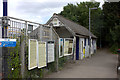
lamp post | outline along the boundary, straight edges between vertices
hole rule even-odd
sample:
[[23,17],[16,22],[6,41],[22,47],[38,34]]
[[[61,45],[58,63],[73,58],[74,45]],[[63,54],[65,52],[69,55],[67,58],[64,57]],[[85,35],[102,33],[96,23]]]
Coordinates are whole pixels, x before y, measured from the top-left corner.
[[90,12],[91,14],[91,10],[96,9],[98,8],[95,7],[93,8],[89,8],[89,58],[91,58],[91,35],[90,30],[91,32],[90,24],[91,16]]
[[[3,18],[7,16],[8,12],[7,11],[7,0],[3,0]],[[7,27],[9,26],[5,25],[7,26],[4,25],[2,29],[2,38],[7,38]],[[7,19],[3,19],[6,24],[8,24]]]
[[[3,0],[3,12],[2,25],[2,38],[7,38],[7,32],[8,24],[7,13],[8,15],[7,8],[7,1],[9,0]],[[5,72],[8,72],[8,68],[7,59],[8,59],[6,55],[9,55],[7,54],[8,52],[7,53],[8,49],[4,47],[0,48],[3,50],[1,50],[2,56],[2,78],[7,78],[7,73]]]

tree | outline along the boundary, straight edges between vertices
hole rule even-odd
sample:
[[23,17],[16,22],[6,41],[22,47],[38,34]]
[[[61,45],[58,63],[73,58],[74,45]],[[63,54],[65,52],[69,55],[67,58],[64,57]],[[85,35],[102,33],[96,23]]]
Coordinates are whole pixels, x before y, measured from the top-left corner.
[[110,45],[108,46],[111,46],[115,44],[120,44],[120,33],[119,35],[120,27],[119,29],[120,25],[120,2],[106,2],[103,6],[104,20],[104,35],[105,33],[104,38],[105,40],[104,41],[108,44]]
[[62,15],[67,18],[71,19],[73,21],[77,22],[76,16],[77,18],[76,11],[76,7],[77,9],[76,5],[70,4],[68,4],[68,5],[64,7],[64,11],[63,11],[59,14]]
[[66,7],[65,5],[63,11],[61,11],[60,15],[61,15],[79,24],[87,28],[88,30],[89,22],[89,8],[97,7],[99,9],[95,10],[91,10],[91,29],[92,33],[96,35],[98,38],[98,45],[100,41],[100,31],[101,27],[103,24],[103,16],[101,8],[99,8],[100,3],[93,1],[95,2],[84,2],[76,3],[76,5],[70,4],[69,3]]
[[117,49],[115,48],[120,48],[120,31],[119,33],[120,29],[120,2],[105,2],[104,6],[103,4],[103,9],[99,8],[100,3],[96,2],[93,0],[95,2],[82,2],[75,4],[77,5],[69,4],[68,5],[64,7],[63,11],[61,11],[60,15],[61,15],[81,25],[87,28],[88,28],[89,24],[89,8],[97,7],[99,9],[95,10],[91,10],[91,29],[92,33],[96,35],[98,38],[98,47],[101,41],[103,46],[112,47],[113,50]]

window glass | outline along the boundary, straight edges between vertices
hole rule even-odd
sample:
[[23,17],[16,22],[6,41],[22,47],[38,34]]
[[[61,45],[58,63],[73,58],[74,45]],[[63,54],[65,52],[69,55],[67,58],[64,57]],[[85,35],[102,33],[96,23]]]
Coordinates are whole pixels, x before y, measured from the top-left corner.
[[54,25],[57,25],[57,23],[54,23]]
[[55,17],[53,21],[56,22],[57,22],[57,19]]

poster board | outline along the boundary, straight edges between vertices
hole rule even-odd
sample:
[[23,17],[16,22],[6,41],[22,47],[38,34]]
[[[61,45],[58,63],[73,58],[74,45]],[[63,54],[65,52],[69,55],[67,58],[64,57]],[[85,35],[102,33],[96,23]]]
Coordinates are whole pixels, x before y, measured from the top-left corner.
[[64,51],[64,40],[65,39],[61,38],[59,40],[59,58],[63,57],[64,53],[63,55]]
[[47,66],[47,63],[46,60],[47,62],[46,57],[46,42],[42,42],[38,41],[38,68],[41,68]]
[[31,39],[29,39],[29,49],[28,62],[28,70],[29,70],[33,69],[37,67],[37,40]]
[[64,56],[72,55],[73,53],[73,39],[67,38],[69,39],[64,39]]
[[55,54],[54,51],[55,53],[54,49],[55,51],[55,46],[54,41],[48,41],[47,44],[47,61],[48,63],[56,61],[55,60]]

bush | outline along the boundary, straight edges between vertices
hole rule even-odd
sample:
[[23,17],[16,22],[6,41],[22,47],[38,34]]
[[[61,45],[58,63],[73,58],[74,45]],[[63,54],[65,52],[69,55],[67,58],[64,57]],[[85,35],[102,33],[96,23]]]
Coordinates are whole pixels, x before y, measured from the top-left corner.
[[65,62],[66,64],[67,58],[68,57],[61,57],[63,58],[59,58],[59,69],[61,70],[64,66]]
[[20,51],[20,43],[21,42],[17,41],[16,46],[15,48],[10,48],[9,47],[8,52],[10,52],[10,55],[7,61],[8,63],[9,72],[11,72],[8,74],[8,78],[21,78],[20,71],[21,70],[20,67],[21,69],[20,63],[20,59],[19,55]]
[[116,44],[113,44],[111,48],[110,49],[113,54],[117,54],[117,51],[120,47],[120,45]]
[[55,67],[55,62],[51,62],[53,63],[48,63],[47,65],[47,69],[51,71],[49,72],[54,72],[56,70]]

